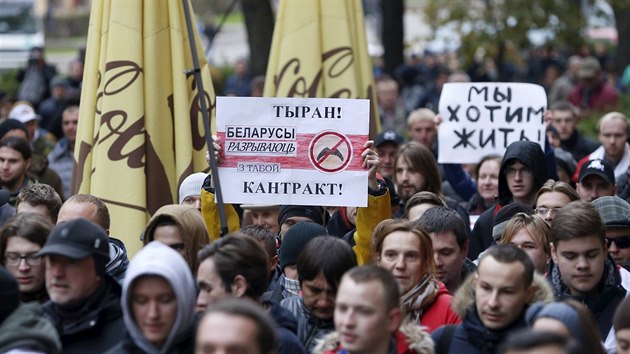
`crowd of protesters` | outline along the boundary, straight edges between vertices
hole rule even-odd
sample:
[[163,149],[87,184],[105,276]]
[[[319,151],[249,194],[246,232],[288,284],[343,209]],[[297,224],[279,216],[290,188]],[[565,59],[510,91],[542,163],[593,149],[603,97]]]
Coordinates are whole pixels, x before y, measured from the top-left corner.
[[[229,233],[221,238],[212,175],[193,173],[179,185],[178,204],[165,205],[153,214],[142,235],[143,248],[133,257],[128,256],[124,243],[111,234],[108,206],[98,197],[70,192],[82,72],[82,60],[72,61],[68,77],[57,76],[55,68],[45,62],[43,49],[35,48],[27,67],[18,74],[22,84],[16,100],[3,100],[0,131],[0,352],[16,353],[436,353],[630,353],[630,144],[628,117],[618,110],[625,84],[608,69],[610,57],[580,53],[563,59],[547,48],[529,59],[526,72],[485,55],[464,71],[453,58],[426,53],[422,58],[414,57],[391,75],[377,75],[376,86],[382,130],[374,140],[366,142],[361,156],[368,175],[368,207],[256,204],[226,205]],[[437,164],[438,105],[443,84],[449,82],[520,80],[538,83],[546,88],[550,104],[545,114],[548,135],[544,148],[530,141],[511,143],[503,155],[488,155],[473,165]],[[249,76],[246,61],[240,59],[225,86],[225,95],[261,96],[264,78]],[[576,129],[585,116],[599,115],[597,142],[586,137]],[[222,141],[215,140],[216,159],[221,167]]]

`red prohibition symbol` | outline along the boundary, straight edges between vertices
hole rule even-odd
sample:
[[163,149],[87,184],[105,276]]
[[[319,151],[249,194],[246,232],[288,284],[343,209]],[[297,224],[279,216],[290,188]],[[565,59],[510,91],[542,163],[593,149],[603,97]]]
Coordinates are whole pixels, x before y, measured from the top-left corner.
[[350,141],[344,134],[334,131],[324,131],[316,135],[312,140],[309,147],[309,158],[314,167],[319,170],[328,173],[334,173],[342,171],[348,166],[352,158],[352,146]]

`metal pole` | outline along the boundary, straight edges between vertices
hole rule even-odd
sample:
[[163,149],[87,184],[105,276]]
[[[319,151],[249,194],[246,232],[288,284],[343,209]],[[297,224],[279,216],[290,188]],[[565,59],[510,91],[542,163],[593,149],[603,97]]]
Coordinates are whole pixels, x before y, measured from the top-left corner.
[[199,100],[206,134],[206,141],[208,148],[210,160],[211,174],[215,189],[215,193],[217,200],[221,230],[221,236],[226,235],[228,231],[227,220],[225,209],[222,196],[219,178],[217,162],[214,155],[215,152],[211,135],[210,124],[210,119],[205,97],[205,91],[203,85],[197,51],[194,39],[194,34],[191,21],[189,4],[188,0],[181,0],[183,1],[186,24],[193,62],[193,75],[194,73],[197,89],[197,99]]

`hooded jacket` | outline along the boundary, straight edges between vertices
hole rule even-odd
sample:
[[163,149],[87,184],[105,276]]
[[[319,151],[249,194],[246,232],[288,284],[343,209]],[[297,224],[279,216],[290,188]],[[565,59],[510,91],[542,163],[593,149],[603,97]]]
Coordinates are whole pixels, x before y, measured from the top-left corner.
[[18,349],[51,354],[56,354],[61,352],[61,343],[59,338],[52,323],[42,316],[42,309],[38,303],[29,303],[25,304],[20,304],[18,308],[11,313],[0,325],[0,353],[4,353],[12,350]]
[[[190,270],[181,255],[169,247],[159,242],[151,242],[138,252],[130,264],[123,285],[121,304],[123,311],[124,324],[128,332],[128,337],[125,341],[110,349],[107,353],[143,353],[150,354],[173,353],[192,351],[192,335],[194,319],[194,309],[196,296],[195,285]],[[175,295],[177,306],[177,314],[172,328],[162,347],[158,348],[146,340],[133,317],[130,301],[132,296],[132,291],[135,281],[144,276],[159,276],[168,282]]]
[[[392,347],[396,349],[390,353],[403,354],[433,354],[433,350],[434,344],[431,338],[424,328],[412,323],[405,323],[392,336]],[[335,331],[323,337],[317,344],[312,354],[337,354],[346,353],[340,343],[339,333]]]
[[496,206],[487,210],[480,216],[475,224],[471,233],[469,250],[468,255],[468,259],[477,259],[479,254],[490,246],[493,242],[492,233],[492,229],[495,215],[501,208],[513,201],[513,196],[508,186],[505,170],[507,166],[515,160],[519,161],[532,171],[534,180],[531,193],[534,195],[548,179],[545,154],[537,143],[529,141],[517,141],[508,146],[501,163],[499,176],[498,195],[498,201]]
[[[524,318],[526,308],[518,320],[502,330],[491,330],[486,328],[478,317],[475,301],[475,284],[474,277],[468,277],[457,292],[456,292],[452,306],[455,311],[464,321],[460,324],[456,325],[450,345],[448,353],[442,353],[436,352],[436,354],[462,353],[473,354],[491,354],[495,353],[499,344],[507,334],[517,329],[525,327],[526,323]],[[537,289],[535,294],[530,302],[526,306],[537,301],[548,302],[553,301],[553,293],[551,288],[543,276],[536,273],[534,275],[533,284]],[[444,326],[432,333],[432,337],[437,349],[441,337],[444,331]]]
[[183,241],[185,249],[185,259],[189,266],[191,272],[196,272],[198,267],[197,252],[210,242],[203,219],[197,209],[189,205],[169,204],[158,209],[148,223],[144,233],[144,243],[145,245],[154,240],[153,236],[158,223],[165,219],[172,219],[179,227],[182,232]]

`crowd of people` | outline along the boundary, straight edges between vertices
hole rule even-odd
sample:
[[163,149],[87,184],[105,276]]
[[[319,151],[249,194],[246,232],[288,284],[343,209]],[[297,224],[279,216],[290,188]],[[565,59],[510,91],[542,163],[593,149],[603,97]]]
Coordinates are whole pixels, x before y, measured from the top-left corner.
[[[72,195],[70,188],[80,92],[81,61],[72,62],[69,76],[61,79],[45,61],[42,49],[34,49],[28,67],[20,73],[24,87],[18,91],[19,100],[3,106],[0,137],[0,352],[16,353],[366,353],[568,353],[630,353],[630,142],[628,117],[617,110],[620,93],[604,74],[599,58],[575,55],[568,58],[566,73],[544,84],[550,99],[546,113],[547,137],[544,147],[527,140],[510,143],[503,155],[486,155],[475,165],[437,164],[440,89],[444,83],[497,79],[489,57],[467,72],[440,65],[434,58],[405,64],[392,76],[381,75],[376,82],[382,132],[365,144],[361,157],[368,176],[367,207],[244,204],[226,206],[229,234],[221,235],[212,176],[201,172],[190,174],[179,186],[178,204],[164,205],[151,216],[141,237],[143,248],[131,258],[121,240],[110,234],[109,208],[100,198],[87,194]],[[249,79],[245,60],[238,62],[234,76],[228,80],[225,94],[259,95],[263,78]],[[598,113],[598,141],[589,140],[576,129],[583,117]],[[213,140],[219,169],[222,163],[222,141]],[[558,68],[550,59],[537,77],[548,80],[547,68]]]

